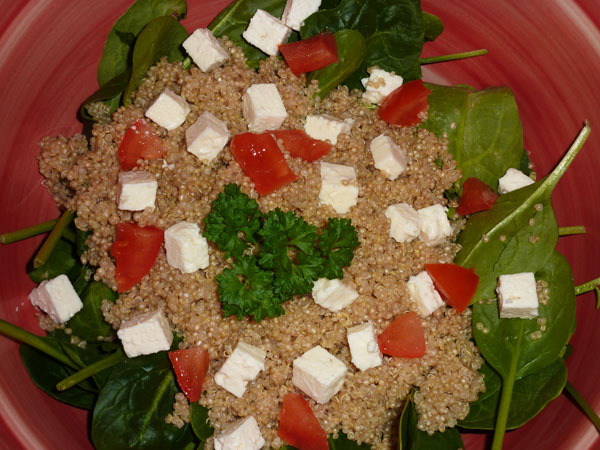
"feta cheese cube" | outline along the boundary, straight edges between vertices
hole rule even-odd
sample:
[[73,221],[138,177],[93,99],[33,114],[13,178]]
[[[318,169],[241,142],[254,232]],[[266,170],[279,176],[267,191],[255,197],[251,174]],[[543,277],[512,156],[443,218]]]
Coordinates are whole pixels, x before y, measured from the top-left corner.
[[355,169],[350,166],[321,162],[320,168],[321,176],[321,187],[319,195],[319,199],[322,204],[330,205],[339,214],[347,213],[351,207],[357,205],[358,191],[358,184]]
[[293,361],[293,375],[292,380],[293,384],[317,402],[322,404],[326,403],[342,388],[347,370],[345,364],[322,347],[318,345]]
[[321,278],[315,281],[312,291],[313,298],[317,304],[335,313],[354,302],[358,296],[358,293],[353,289],[343,284],[341,280],[337,279],[330,280],[326,278]]
[[444,304],[443,300],[434,286],[432,279],[426,271],[422,271],[418,275],[410,277],[407,283],[407,285],[411,299],[416,305],[418,314],[423,317],[430,315],[441,306]]
[[120,172],[118,176],[118,185],[119,189],[118,202],[118,209],[132,211],[141,211],[147,208],[154,208],[156,195],[158,187],[158,183],[152,174],[144,171],[131,171],[127,172]]
[[145,116],[152,120],[159,125],[168,130],[173,130],[180,126],[185,120],[190,111],[190,107],[184,98],[176,94],[167,88],[163,91],[146,112]]
[[78,312],[84,306],[81,300],[67,276],[64,274],[50,280],[42,281],[37,288],[33,289],[29,295],[29,298],[33,306],[37,307],[49,315],[53,322],[58,323],[62,323],[66,322]]
[[206,111],[198,117],[195,123],[186,130],[186,137],[187,151],[198,157],[203,163],[207,164],[215,158],[225,146],[229,139],[229,133],[226,124],[217,118],[209,112]]
[[288,0],[281,19],[286,25],[294,30],[299,31],[305,19],[314,13],[317,12],[321,4],[321,0]]
[[369,77],[361,80],[362,85],[365,87],[365,91],[361,97],[370,103],[379,104],[392,92],[403,84],[403,78],[399,75],[394,74],[381,69],[376,68],[371,70]]
[[265,441],[261,434],[258,424],[253,416],[249,416],[238,420],[229,424],[223,429],[222,433],[217,436],[214,441],[214,450],[259,450],[265,445]]
[[242,34],[245,40],[265,53],[272,56],[276,55],[279,52],[278,45],[286,43],[292,30],[281,21],[262,9],[257,9],[250,22],[247,28]]
[[304,128],[306,133],[313,138],[325,141],[329,141],[332,145],[336,145],[339,134],[344,133],[350,133],[354,121],[351,119],[340,120],[328,115],[325,114],[321,115],[307,115]]
[[201,269],[205,269],[209,264],[209,257],[207,240],[201,235],[199,226],[195,223],[185,222],[180,222],[166,229],[164,236],[166,252],[168,264],[178,269],[183,273],[191,273]]
[[389,235],[398,242],[402,243],[411,241],[418,237],[420,232],[420,221],[419,216],[416,210],[406,203],[400,203],[398,204],[391,205],[385,210],[385,215],[391,222]]
[[248,123],[248,127],[250,131],[258,133],[265,131],[265,130],[278,129],[288,115],[282,100],[275,84],[263,84],[254,84],[247,89],[242,98],[242,111],[244,116]]
[[126,321],[122,322],[117,334],[122,343],[125,352],[129,358],[169,350],[172,343],[173,337],[169,323],[162,310],[157,310],[151,312],[139,314]]
[[529,272],[504,275],[499,276],[496,292],[498,296],[499,312],[500,318],[521,318],[526,319],[533,318],[538,316],[538,300],[535,277],[533,273]]
[[382,354],[379,348],[372,322],[367,322],[362,324],[352,327],[347,330],[347,337],[352,358],[352,362],[359,370],[364,371],[382,364]]
[[381,134],[370,142],[370,150],[374,159],[375,167],[383,172],[389,180],[394,180],[407,169],[407,160],[405,152],[388,136]]
[[215,37],[209,29],[203,28],[198,28],[184,41],[182,45],[194,62],[203,72],[207,72],[221,65],[228,60],[229,56],[227,51]]
[[264,363],[266,356],[266,352],[259,348],[240,341],[233,352],[215,375],[214,379],[217,384],[241,399],[245,391],[248,383],[256,378],[259,372],[265,368]]
[[513,168],[509,168],[506,172],[505,175],[500,178],[498,182],[498,191],[501,195],[521,188],[534,183],[532,179],[519,170]]
[[434,246],[443,243],[445,239],[453,234],[453,231],[446,213],[447,209],[440,204],[436,204],[431,206],[417,210],[420,224],[420,239],[430,246]]

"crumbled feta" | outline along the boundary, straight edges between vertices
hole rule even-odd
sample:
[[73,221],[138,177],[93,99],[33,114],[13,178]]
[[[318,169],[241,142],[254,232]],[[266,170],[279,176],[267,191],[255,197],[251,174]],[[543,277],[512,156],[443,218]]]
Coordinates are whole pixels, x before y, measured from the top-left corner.
[[376,68],[371,70],[369,77],[361,80],[362,85],[366,88],[362,98],[371,103],[380,104],[385,97],[403,84],[403,78],[399,75],[394,74],[381,69]]
[[281,21],[262,9],[257,9],[250,22],[247,28],[242,34],[245,40],[265,53],[272,56],[276,55],[279,51],[278,46],[286,42],[292,30]]
[[321,176],[321,187],[319,195],[319,199],[322,204],[330,205],[339,214],[347,213],[351,207],[357,205],[358,193],[358,186],[355,168],[348,166],[321,162],[320,168]]
[[253,416],[249,416],[238,420],[229,424],[223,429],[222,433],[217,436],[214,441],[214,450],[259,450],[265,445],[265,441],[261,434],[258,424]]
[[266,130],[278,129],[288,115],[280,95],[275,84],[263,84],[254,84],[247,89],[242,98],[242,111],[245,118],[248,123],[248,127],[250,131],[258,133],[262,132]]
[[430,246],[434,246],[443,243],[445,239],[453,234],[453,231],[446,213],[447,209],[440,204],[437,204],[424,208],[418,210],[420,233],[420,239]]
[[185,135],[186,135],[187,151],[198,157],[203,163],[207,164],[214,159],[225,146],[229,139],[229,132],[225,123],[217,118],[209,112],[205,111],[199,117],[194,124],[187,129]]
[[375,167],[383,172],[389,180],[394,180],[407,169],[407,160],[405,152],[388,136],[381,134],[370,142],[370,150],[374,159]]
[[305,19],[314,13],[317,12],[321,4],[321,0],[288,0],[281,19],[286,25],[294,30],[299,31]]
[[214,379],[217,384],[241,399],[246,389],[247,384],[255,379],[260,371],[265,369],[264,363],[266,356],[266,352],[259,348],[249,344],[240,341],[233,352],[215,375]]
[[215,37],[209,29],[203,28],[198,28],[184,41],[182,45],[194,62],[203,72],[207,72],[221,65],[228,60],[229,56],[227,51]]
[[418,275],[410,277],[407,283],[407,285],[411,299],[416,305],[418,314],[423,317],[428,316],[444,304],[443,300],[434,286],[432,279],[426,271],[422,271]]
[[139,314],[126,321],[122,322],[117,334],[123,346],[125,352],[129,358],[169,350],[172,343],[173,337],[169,323],[162,310],[157,310],[151,312]]
[[418,237],[420,232],[420,221],[419,216],[416,210],[406,203],[392,204],[385,210],[385,215],[391,222],[389,235],[398,242],[402,243],[411,241]]
[[352,327],[347,330],[347,337],[350,349],[353,364],[360,370],[364,371],[382,364],[382,355],[378,345],[372,322],[367,322],[362,324]]
[[316,303],[325,308],[335,313],[354,302],[358,296],[358,293],[353,289],[342,283],[342,281],[338,279],[330,280],[326,278],[321,278],[315,281],[312,291],[312,295]]
[[326,403],[342,388],[347,370],[345,364],[322,347],[318,345],[293,361],[293,375],[292,380],[293,384],[317,402],[322,404]]
[[180,222],[166,229],[164,236],[166,252],[168,264],[178,269],[183,273],[190,273],[208,267],[209,263],[209,257],[207,240],[201,235],[199,226],[195,223],[185,222]]
[[500,178],[498,182],[498,191],[501,195],[521,188],[534,183],[532,179],[519,170],[513,168],[509,168],[506,172],[505,175]]
[[166,88],[146,111],[145,116],[152,120],[159,125],[168,130],[173,130],[180,126],[185,120],[190,111],[190,107],[184,98],[174,93],[170,89]]
[[118,209],[132,211],[141,211],[147,208],[154,208],[156,195],[158,187],[158,182],[152,174],[144,171],[129,171],[127,172],[120,172],[118,176],[119,197],[118,204]]
[[84,306],[81,300],[67,276],[64,274],[50,280],[42,281],[37,288],[33,289],[29,295],[29,298],[32,304],[48,314],[54,323],[62,323],[66,322],[78,312]]
[[499,277],[496,291],[498,295],[499,311],[500,318],[521,318],[526,319],[533,318],[538,316],[538,299],[536,287],[536,282],[534,274],[529,272],[515,274],[501,275]]
[[328,115],[322,114],[324,115],[307,115],[304,128],[306,133],[312,138],[330,142],[332,145],[336,145],[339,134],[350,132],[354,121],[351,119],[340,120]]

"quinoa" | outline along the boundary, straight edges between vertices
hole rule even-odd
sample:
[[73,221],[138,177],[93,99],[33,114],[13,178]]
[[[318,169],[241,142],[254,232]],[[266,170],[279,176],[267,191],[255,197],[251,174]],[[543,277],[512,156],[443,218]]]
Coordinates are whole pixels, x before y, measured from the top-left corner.
[[[266,212],[277,207],[301,215],[306,221],[320,227],[337,214],[331,207],[319,204],[320,176],[319,163],[284,156],[298,180],[260,198],[227,147],[207,166],[186,150],[185,131],[206,110],[225,122],[232,136],[249,129],[241,109],[242,94],[253,83],[276,83],[288,113],[282,129],[302,129],[306,114],[329,114],[340,119],[355,119],[350,133],[340,135],[337,143],[323,161],[355,167],[359,188],[358,203],[346,214],[357,230],[360,243],[351,265],[344,269],[344,282],[360,293],[356,301],[336,314],[317,305],[310,295],[284,303],[285,315],[256,323],[249,318],[223,317],[215,277],[229,264],[222,253],[211,243],[209,268],[186,275],[169,265],[162,248],[152,269],[139,284],[113,302],[102,303],[105,320],[115,328],[135,314],[162,308],[176,331],[184,336],[180,348],[203,346],[209,350],[211,362],[200,403],[209,408],[209,418],[217,435],[227,423],[252,414],[257,421],[268,446],[279,448],[283,443],[277,435],[279,409],[284,395],[297,390],[292,383],[292,360],[319,344],[346,364],[348,370],[343,389],[326,404],[309,403],[327,434],[346,433],[350,439],[371,444],[376,449],[389,449],[394,445],[400,408],[413,389],[420,429],[432,432],[456,425],[485,386],[478,370],[483,361],[472,339],[470,309],[461,314],[445,306],[422,320],[427,342],[427,355],[417,359],[384,357],[383,365],[363,372],[353,367],[346,337],[347,328],[371,320],[378,334],[398,315],[414,309],[406,285],[407,279],[421,271],[426,262],[451,262],[459,247],[450,241],[431,247],[419,240],[400,244],[389,237],[389,221],[383,213],[388,205],[405,201],[417,209],[446,201],[443,194],[461,175],[448,152],[447,142],[422,129],[392,127],[379,119],[377,112],[361,102],[360,94],[340,86],[323,100],[313,98],[318,86],[294,75],[279,59],[272,57],[262,62],[258,71],[247,68],[242,50],[226,39],[221,40],[231,56],[228,63],[207,73],[163,60],[149,70],[130,107],[118,109],[110,122],[96,124],[88,146],[83,136],[46,138],[41,142],[40,169],[58,205],[76,211],[76,226],[92,232],[82,261],[96,266],[95,278],[116,289],[114,262],[107,251],[115,239],[117,223],[131,221],[164,229],[183,220],[199,224],[210,211],[211,203],[228,183],[236,183]],[[118,146],[127,130],[166,87],[183,96],[192,108],[183,126],[169,132],[149,121],[166,145],[167,153],[163,159],[143,161],[139,169],[155,174],[159,184],[155,208],[133,213],[117,209]],[[240,399],[215,384],[214,375],[240,340],[266,350],[265,367]],[[391,182],[375,167],[368,147],[371,140],[384,132],[407,152],[408,168],[397,180]],[[167,421],[178,426],[189,419],[187,401],[179,396]]]

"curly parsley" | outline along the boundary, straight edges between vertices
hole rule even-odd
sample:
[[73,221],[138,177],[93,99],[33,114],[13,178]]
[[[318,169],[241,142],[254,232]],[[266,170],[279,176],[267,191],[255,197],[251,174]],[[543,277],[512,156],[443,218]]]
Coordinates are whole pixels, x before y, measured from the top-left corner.
[[323,268],[321,276],[330,279],[338,278],[339,279],[343,278],[343,268],[350,265],[354,255],[354,251],[359,245],[358,235],[356,230],[353,226],[350,219],[344,218],[340,219],[336,218],[329,218],[327,227],[323,229],[322,233],[316,246],[320,251],[323,257]]

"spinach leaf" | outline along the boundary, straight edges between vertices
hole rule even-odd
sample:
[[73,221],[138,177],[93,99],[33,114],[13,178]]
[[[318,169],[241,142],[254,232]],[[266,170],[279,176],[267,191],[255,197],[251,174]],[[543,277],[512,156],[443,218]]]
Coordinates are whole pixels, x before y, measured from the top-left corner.
[[423,12],[422,15],[423,19],[424,37],[425,42],[429,42],[433,41],[443,32],[444,28],[442,21],[438,17],[434,15],[429,13]]
[[96,121],[99,119],[91,115],[88,111],[87,107],[94,103],[103,101],[107,102],[108,110],[109,115],[117,109],[121,101],[121,96],[127,87],[131,76],[131,70],[129,69],[124,72],[117,75],[103,85],[95,92],[85,99],[80,108],[80,114],[84,121]]
[[105,322],[101,309],[102,301],[106,299],[114,302],[117,298],[117,294],[101,282],[96,281],[92,281],[84,291],[82,296],[83,308],[68,321],[67,327],[71,329],[74,335],[89,342],[94,342],[98,340],[98,337],[110,337],[114,334],[111,326]]
[[338,436],[339,437],[335,439],[331,436],[328,437],[329,447],[330,450],[368,450],[371,448],[367,443],[359,444],[355,441],[350,440],[343,432],[339,432]]
[[208,409],[202,406],[197,402],[192,402],[190,406],[190,422],[195,435],[200,441],[201,448],[203,448],[203,444],[207,439],[213,435],[213,429],[209,422],[208,413]]

